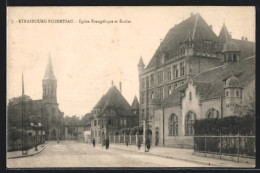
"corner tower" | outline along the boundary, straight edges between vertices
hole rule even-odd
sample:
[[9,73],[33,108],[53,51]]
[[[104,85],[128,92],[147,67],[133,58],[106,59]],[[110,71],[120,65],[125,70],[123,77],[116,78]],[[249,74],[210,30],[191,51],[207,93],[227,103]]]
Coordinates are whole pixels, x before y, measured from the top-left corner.
[[42,91],[43,95],[42,96],[43,102],[48,103],[57,103],[57,80],[54,74],[53,69],[52,62],[50,54],[49,57],[45,73],[44,77],[42,81],[42,85],[43,93]]

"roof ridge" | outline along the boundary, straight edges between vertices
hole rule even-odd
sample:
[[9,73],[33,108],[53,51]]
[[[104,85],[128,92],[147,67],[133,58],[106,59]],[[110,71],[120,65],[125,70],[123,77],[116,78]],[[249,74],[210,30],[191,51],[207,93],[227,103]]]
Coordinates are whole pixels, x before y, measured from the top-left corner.
[[197,12],[196,16],[197,14],[196,18],[193,31],[192,39],[194,39],[194,37],[196,30],[198,18],[199,14]]
[[254,56],[250,56],[252,57],[248,57],[242,60],[243,61],[245,61],[256,57]]
[[210,71],[224,66],[225,65],[221,65],[207,70],[205,71],[203,71],[195,75],[194,77],[196,77],[203,73],[208,72]]

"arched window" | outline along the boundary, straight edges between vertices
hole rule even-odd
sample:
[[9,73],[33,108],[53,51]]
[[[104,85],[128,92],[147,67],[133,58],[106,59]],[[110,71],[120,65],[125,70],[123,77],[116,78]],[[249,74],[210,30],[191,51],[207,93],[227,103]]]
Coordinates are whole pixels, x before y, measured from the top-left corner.
[[168,126],[169,132],[169,136],[174,136],[178,135],[178,118],[175,114],[171,114],[168,120]]
[[196,119],[196,114],[190,111],[190,113],[189,111],[186,115],[186,119],[185,123],[186,127],[185,125],[186,129],[186,135],[189,136],[194,135],[194,123]]
[[219,111],[213,108],[212,108],[208,110],[206,114],[206,118],[219,118]]

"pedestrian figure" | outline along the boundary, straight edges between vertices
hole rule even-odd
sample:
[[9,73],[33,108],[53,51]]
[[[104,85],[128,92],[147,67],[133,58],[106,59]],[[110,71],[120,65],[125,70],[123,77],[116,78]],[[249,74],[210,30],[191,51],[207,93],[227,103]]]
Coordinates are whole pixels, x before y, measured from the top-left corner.
[[58,137],[57,143],[59,143],[59,139]]
[[151,139],[147,138],[146,144],[148,152],[149,152],[150,146],[150,140]]
[[126,144],[128,148],[128,141]]
[[93,142],[93,147],[95,147],[95,139],[93,138],[92,144]]
[[110,148],[109,147],[109,139],[107,137],[106,142],[106,149]]
[[139,138],[138,143],[138,148],[140,151],[141,144],[141,140]]

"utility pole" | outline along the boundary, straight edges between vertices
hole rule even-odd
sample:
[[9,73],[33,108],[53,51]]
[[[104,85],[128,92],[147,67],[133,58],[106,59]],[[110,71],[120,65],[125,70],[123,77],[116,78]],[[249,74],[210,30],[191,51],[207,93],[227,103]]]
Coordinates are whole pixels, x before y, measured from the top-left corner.
[[24,145],[25,141],[24,136],[24,131],[26,134],[26,130],[24,128],[24,115],[25,111],[24,106],[24,82],[23,73],[22,75],[22,154],[27,154],[27,149],[25,149],[25,143]]

